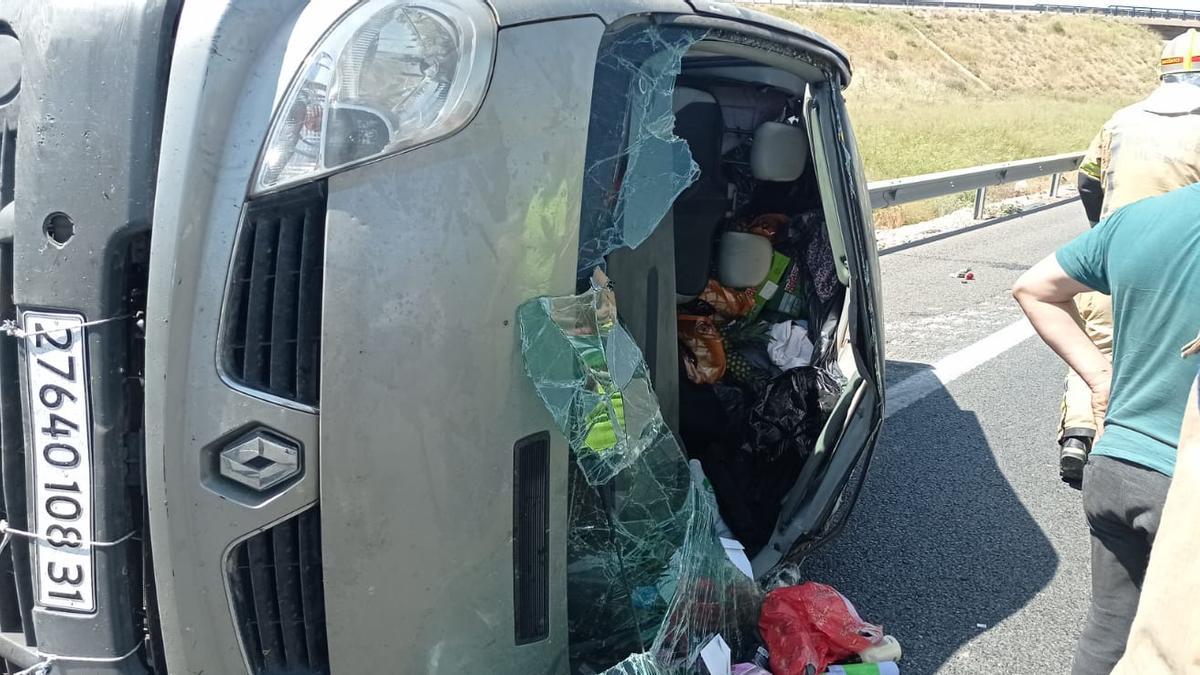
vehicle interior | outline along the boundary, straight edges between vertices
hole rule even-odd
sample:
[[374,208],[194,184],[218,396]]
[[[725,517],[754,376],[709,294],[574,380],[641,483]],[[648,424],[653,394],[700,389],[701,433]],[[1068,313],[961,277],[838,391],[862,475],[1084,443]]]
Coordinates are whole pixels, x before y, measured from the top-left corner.
[[838,342],[847,336],[841,321],[846,289],[835,265],[803,111],[808,81],[799,74],[723,53],[701,41],[685,55],[673,94],[674,133],[686,142],[699,172],[644,243],[612,252],[607,259],[622,322],[643,351],[666,422],[681,440],[688,458],[698,461],[715,492],[725,524],[751,557],[765,546],[778,519],[784,499],[796,484],[846,379],[838,363]]
[[[709,36],[674,41],[666,33],[614,42],[598,61],[581,218],[579,290],[597,282],[592,268],[604,269],[620,322],[642,354],[668,437],[646,443],[631,466],[600,482],[573,470],[567,576],[573,671],[582,673],[612,665],[602,655],[691,649],[683,635],[713,630],[685,607],[699,596],[734,608],[718,622],[729,643],[750,644],[756,639],[734,640],[729,631],[755,624],[734,617],[752,603],[727,602],[754,585],[746,576],[772,567],[794,544],[781,532],[812,482],[823,473],[845,422],[851,380],[858,375],[849,343],[848,278],[841,229],[827,224],[836,201],[820,168],[820,145],[807,123],[810,85],[825,80],[825,72],[807,60]],[[694,516],[688,485],[702,485],[715,507],[712,522]],[[731,546],[746,554],[745,565],[730,576],[720,569]],[[610,365],[610,369],[638,371],[638,364]],[[685,556],[694,556],[696,569],[685,571]],[[688,599],[680,606],[674,577]],[[716,554],[704,548],[704,538],[717,544]]]

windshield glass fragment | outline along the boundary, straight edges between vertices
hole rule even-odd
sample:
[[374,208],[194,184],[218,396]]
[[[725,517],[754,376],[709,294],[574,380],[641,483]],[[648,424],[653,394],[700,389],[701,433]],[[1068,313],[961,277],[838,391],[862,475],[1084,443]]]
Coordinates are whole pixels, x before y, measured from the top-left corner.
[[[677,440],[663,422],[642,354],[616,319],[616,298],[602,273],[597,273],[589,290],[577,296],[534,299],[517,311],[526,371],[571,448],[575,469],[571,482],[568,545],[568,595],[572,663],[585,663],[598,671],[612,666],[614,673],[669,673],[688,666],[712,637],[718,634],[735,649],[751,650],[758,643],[753,629],[762,597],[754,581],[729,561],[714,527],[716,512],[711,498],[694,478]],[[615,660],[633,654],[618,666]]]
[[[646,26],[619,33],[600,49],[594,84],[595,91],[613,94],[594,97],[581,212],[579,277],[586,280],[595,266],[603,266],[605,255],[623,246],[636,247],[654,231],[676,199],[700,174],[687,143],[674,133],[673,94],[684,54],[704,36],[704,32]],[[624,124],[612,124],[611,120],[623,120]]]

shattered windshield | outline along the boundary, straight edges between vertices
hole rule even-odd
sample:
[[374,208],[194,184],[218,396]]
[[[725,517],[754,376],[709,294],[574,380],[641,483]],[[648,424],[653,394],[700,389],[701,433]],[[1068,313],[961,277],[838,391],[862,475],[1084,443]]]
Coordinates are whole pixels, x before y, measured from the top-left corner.
[[675,672],[687,668],[717,634],[739,654],[758,644],[753,629],[762,597],[754,581],[731,563],[715,530],[716,504],[705,486],[696,480],[678,441],[664,421],[642,352],[617,318],[616,295],[600,269],[610,251],[640,245],[655,230],[681,192],[695,181],[699,172],[686,142],[674,134],[673,94],[684,54],[704,33],[646,26],[619,33],[601,48],[594,89],[625,94],[595,97],[582,203],[579,274],[590,286],[576,296],[533,299],[520,307],[518,317],[525,370],[573,452],[568,539],[568,597],[572,662],[578,668],[633,675]]
[[670,673],[691,664],[708,641],[718,634],[734,649],[754,649],[753,629],[762,597],[754,581],[731,563],[713,526],[717,515],[710,493],[693,476],[681,447],[662,419],[642,354],[615,318],[616,299],[603,274],[597,272],[590,289],[577,296],[535,299],[521,306],[518,316],[525,369],[571,447],[577,470],[571,480],[568,546],[568,598],[573,659],[603,668],[611,665],[615,655],[634,654],[608,672],[619,673]]
[[[581,210],[579,276],[586,280],[594,267],[603,266],[605,255],[621,247],[637,247],[654,231],[678,196],[699,177],[699,170],[685,141],[674,134],[673,96],[684,53],[705,35],[701,31],[647,27],[622,32],[602,46],[597,64],[594,91],[624,92],[624,96],[595,96],[593,107]],[[625,124],[612,124],[613,119],[625,119]]]
[[650,675],[691,672],[710,650],[742,663],[753,660],[762,643],[757,626],[764,597],[749,560],[774,534],[784,494],[791,489],[846,381],[837,371],[831,344],[843,298],[809,160],[809,146],[795,93],[733,86],[717,77],[699,85],[700,69],[691,70],[679,87],[684,55],[708,33],[649,23],[625,27],[606,38],[597,59],[581,207],[577,295],[530,298],[517,311],[524,371],[570,447],[567,577],[568,624],[572,672]]

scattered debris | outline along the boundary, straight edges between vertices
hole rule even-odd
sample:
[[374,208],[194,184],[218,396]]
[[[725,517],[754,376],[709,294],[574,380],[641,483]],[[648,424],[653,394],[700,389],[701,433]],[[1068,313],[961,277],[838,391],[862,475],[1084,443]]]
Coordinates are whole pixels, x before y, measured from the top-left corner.
[[878,663],[866,663],[852,664],[830,665],[825,675],[899,675],[899,669],[897,664],[893,662],[882,662]]
[[769,593],[764,601],[759,623],[760,631],[770,653],[770,671],[775,675],[804,675],[824,672],[831,664],[845,660],[884,642],[883,627],[864,622],[850,601],[832,587],[814,582],[807,582],[798,586],[778,589]]
[[902,656],[902,649],[898,640],[894,637],[890,635],[885,635],[880,643],[858,653],[859,659],[865,663],[872,663],[895,662],[901,660]]
[[700,657],[709,675],[732,675],[732,669],[731,648],[722,638],[720,634],[716,634],[701,650]]

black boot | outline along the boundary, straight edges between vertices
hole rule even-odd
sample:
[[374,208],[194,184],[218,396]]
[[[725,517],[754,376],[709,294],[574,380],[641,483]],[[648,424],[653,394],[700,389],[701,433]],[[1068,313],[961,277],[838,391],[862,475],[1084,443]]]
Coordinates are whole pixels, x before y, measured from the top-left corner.
[[1065,430],[1060,441],[1060,459],[1059,463],[1060,475],[1063,481],[1078,489],[1081,487],[1083,471],[1096,432],[1085,428],[1071,428]]

